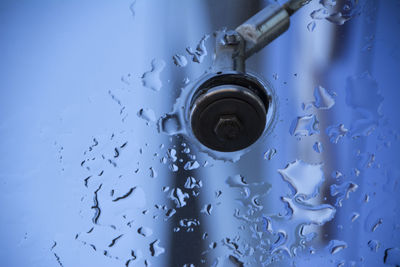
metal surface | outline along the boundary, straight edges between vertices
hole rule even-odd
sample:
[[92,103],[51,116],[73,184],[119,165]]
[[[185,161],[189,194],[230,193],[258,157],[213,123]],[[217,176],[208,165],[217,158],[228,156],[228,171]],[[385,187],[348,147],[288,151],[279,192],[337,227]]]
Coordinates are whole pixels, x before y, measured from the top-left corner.
[[289,15],[286,10],[282,7],[278,5],[270,5],[265,8],[253,16],[248,20],[238,27],[237,26],[236,31],[243,37],[246,42],[245,54],[245,58],[249,57],[260,50],[279,36],[288,29],[290,24]]
[[245,51],[244,55],[246,59],[260,50],[278,37],[288,29],[290,24],[290,16],[303,6],[310,2],[310,0],[292,0],[281,6],[277,4],[271,4],[250,18],[245,22],[236,28],[236,31],[242,36],[245,41]]
[[220,74],[208,80],[199,87],[192,100],[191,107],[191,127],[194,134],[199,141],[205,146],[214,150],[226,152],[230,152],[243,149],[254,143],[262,134],[265,128],[266,122],[266,115],[269,109],[270,98],[261,84],[256,82],[250,75],[239,74]]
[[[245,73],[245,60],[275,39],[288,29],[290,23],[289,18],[295,11],[310,1],[304,0],[300,1],[296,0],[288,2],[283,6],[277,5],[269,5],[242,24],[233,31],[221,31],[216,35],[215,58],[211,70],[218,74],[198,87],[191,101],[191,111],[190,118],[192,130],[196,138],[207,147],[218,151],[229,152],[243,149],[254,143],[262,134],[265,128],[269,102],[266,88],[261,84],[254,83]],[[238,72],[236,75],[223,75],[230,71]]]

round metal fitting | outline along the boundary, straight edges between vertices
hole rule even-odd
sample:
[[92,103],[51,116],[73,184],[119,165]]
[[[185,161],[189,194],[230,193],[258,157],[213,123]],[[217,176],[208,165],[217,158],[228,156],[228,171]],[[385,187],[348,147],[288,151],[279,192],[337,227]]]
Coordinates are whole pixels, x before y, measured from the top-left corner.
[[225,152],[231,152],[241,150],[251,145],[263,134],[266,124],[267,113],[270,105],[271,98],[267,93],[262,83],[250,75],[241,73],[219,73],[202,83],[196,90],[191,100],[190,113],[191,128],[196,138],[205,146],[214,150]]

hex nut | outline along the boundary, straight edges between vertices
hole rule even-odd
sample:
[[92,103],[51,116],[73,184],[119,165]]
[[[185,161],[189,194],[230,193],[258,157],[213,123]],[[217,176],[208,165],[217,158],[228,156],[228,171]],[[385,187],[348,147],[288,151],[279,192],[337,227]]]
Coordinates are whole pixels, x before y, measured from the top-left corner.
[[242,129],[242,125],[239,119],[234,115],[221,115],[219,119],[214,128],[214,131],[218,138],[222,139],[223,140],[233,140],[237,139],[240,135]]

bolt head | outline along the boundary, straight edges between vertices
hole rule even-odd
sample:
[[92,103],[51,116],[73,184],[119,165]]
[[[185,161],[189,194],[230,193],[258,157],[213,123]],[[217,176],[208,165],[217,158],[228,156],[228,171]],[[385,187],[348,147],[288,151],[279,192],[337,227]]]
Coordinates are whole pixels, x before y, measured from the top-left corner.
[[233,31],[230,31],[225,34],[224,39],[226,43],[226,44],[231,45],[235,45],[239,43],[240,41],[240,36],[238,35],[239,34]]
[[220,116],[218,121],[215,126],[214,131],[218,138],[224,140],[228,141],[229,140],[233,140],[237,139],[240,135],[242,129],[242,125],[239,119],[234,115],[224,115]]

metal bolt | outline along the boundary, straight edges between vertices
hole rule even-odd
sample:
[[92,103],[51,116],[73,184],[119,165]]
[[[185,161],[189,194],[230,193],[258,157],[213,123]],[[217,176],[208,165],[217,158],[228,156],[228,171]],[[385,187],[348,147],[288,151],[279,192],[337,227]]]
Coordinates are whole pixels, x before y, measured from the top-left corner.
[[225,34],[224,39],[226,43],[226,44],[231,45],[237,45],[240,41],[240,36],[234,31],[230,31]]
[[238,118],[234,115],[221,115],[214,129],[214,131],[218,138],[222,139],[223,140],[232,140],[236,139],[240,136],[241,128],[242,130],[242,125]]

